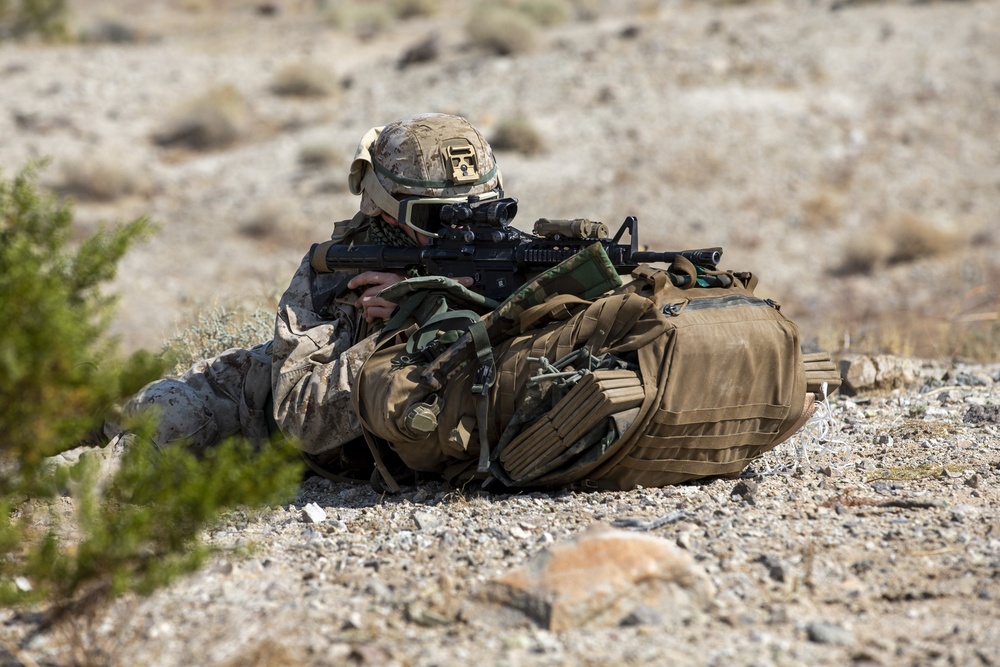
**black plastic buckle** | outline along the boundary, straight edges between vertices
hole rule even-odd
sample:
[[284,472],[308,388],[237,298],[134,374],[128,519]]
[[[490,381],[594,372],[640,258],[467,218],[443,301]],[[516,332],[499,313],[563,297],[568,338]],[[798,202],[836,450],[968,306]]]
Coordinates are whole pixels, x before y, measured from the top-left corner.
[[493,381],[494,370],[492,366],[481,366],[476,370],[475,380],[471,390],[474,395],[486,395]]

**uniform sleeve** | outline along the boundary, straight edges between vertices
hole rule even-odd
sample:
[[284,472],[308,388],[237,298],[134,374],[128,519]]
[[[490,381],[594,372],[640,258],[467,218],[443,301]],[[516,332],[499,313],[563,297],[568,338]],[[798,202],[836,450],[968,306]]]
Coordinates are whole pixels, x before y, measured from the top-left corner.
[[371,336],[354,343],[365,331],[354,304],[356,294],[337,289],[355,273],[317,273],[311,268],[307,254],[279,302],[272,353],[272,383],[275,421],[283,434],[294,440],[301,450],[314,455],[328,453],[361,435],[360,425],[352,407],[350,390],[354,377],[375,346]]

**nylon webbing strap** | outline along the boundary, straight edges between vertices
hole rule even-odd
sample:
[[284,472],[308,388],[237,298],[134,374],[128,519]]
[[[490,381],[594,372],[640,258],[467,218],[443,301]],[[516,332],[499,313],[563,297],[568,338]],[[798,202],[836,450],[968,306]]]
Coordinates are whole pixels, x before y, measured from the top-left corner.
[[477,419],[480,443],[480,455],[477,470],[481,473],[488,472],[490,463],[490,454],[488,436],[489,398],[489,391],[494,381],[495,369],[495,362],[492,348],[484,323],[480,320],[471,324],[469,328],[475,347],[479,366],[476,373],[475,382],[472,387],[472,393],[477,396]]
[[441,337],[441,332],[472,330],[474,324],[478,323],[482,327],[478,313],[470,310],[447,310],[431,316],[407,342],[407,353],[412,354],[422,350],[433,341]]
[[376,469],[389,489],[391,493],[396,494],[400,492],[400,487],[385,465],[381,457],[378,446],[373,437],[367,428],[362,428],[362,432],[373,458]]

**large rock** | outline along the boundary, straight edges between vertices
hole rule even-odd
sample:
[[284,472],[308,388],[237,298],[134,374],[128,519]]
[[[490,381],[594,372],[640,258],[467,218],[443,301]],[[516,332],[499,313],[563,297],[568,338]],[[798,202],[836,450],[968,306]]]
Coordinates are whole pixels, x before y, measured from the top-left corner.
[[885,355],[868,355],[855,354],[842,357],[839,362],[840,373],[843,380],[842,392],[853,394],[866,391],[888,390],[906,388],[915,384],[918,379],[918,370],[915,362],[911,359]]
[[491,581],[484,592],[488,600],[518,610],[546,629],[559,631],[586,626],[604,626],[635,623],[637,619],[655,619],[659,623],[686,622],[702,614],[714,598],[715,588],[705,572],[698,567],[690,556],[662,538],[597,526],[586,531],[570,542],[553,546],[523,565]]

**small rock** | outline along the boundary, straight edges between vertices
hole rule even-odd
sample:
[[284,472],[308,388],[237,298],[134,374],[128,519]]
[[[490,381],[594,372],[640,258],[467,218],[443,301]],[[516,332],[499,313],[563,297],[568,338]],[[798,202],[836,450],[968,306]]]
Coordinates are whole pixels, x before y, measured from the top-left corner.
[[875,435],[873,439],[873,443],[877,446],[883,446],[887,448],[891,448],[893,444],[893,439],[891,435],[883,433],[880,433]]
[[853,642],[853,636],[850,631],[835,624],[823,621],[817,621],[809,624],[806,628],[807,635],[810,641],[817,643],[824,644],[845,645]]
[[[871,471],[877,469],[877,465],[875,461],[869,458],[862,458],[856,465],[856,469],[863,471]],[[889,438],[889,444],[891,447],[891,438]]]
[[889,482],[883,480],[879,480],[871,483],[871,487],[873,491],[879,494],[887,495],[892,493],[893,489],[893,485]]
[[979,489],[981,484],[980,478],[978,474],[974,474],[965,480],[964,484],[969,487],[975,489]]
[[301,513],[302,520],[311,524],[319,524],[326,520],[327,516],[325,511],[316,503],[308,503],[302,508]]
[[1000,405],[990,405],[986,406],[976,405],[972,405],[962,420],[966,423],[978,424],[985,423],[1000,423]]
[[960,386],[983,387],[990,386],[992,383],[992,378],[983,373],[974,373],[960,372],[955,375],[954,380],[955,384]]
[[531,532],[530,532],[519,526],[515,525],[510,528],[509,531],[510,535],[516,539],[525,539],[531,537]]
[[646,625],[647,626],[653,626],[662,624],[662,616],[657,610],[646,605],[640,605],[621,620],[619,624],[624,627],[630,627]]
[[737,496],[745,500],[749,504],[755,504],[756,495],[759,488],[757,482],[751,479],[745,479],[739,481],[734,487],[729,495],[733,496]]
[[786,581],[786,568],[784,563],[776,557],[768,554],[764,554],[757,558],[756,562],[762,563],[767,569],[771,579],[780,582]]
[[412,515],[414,522],[419,530],[424,531],[430,531],[443,525],[443,520],[441,516],[435,512],[424,510],[415,510]]

